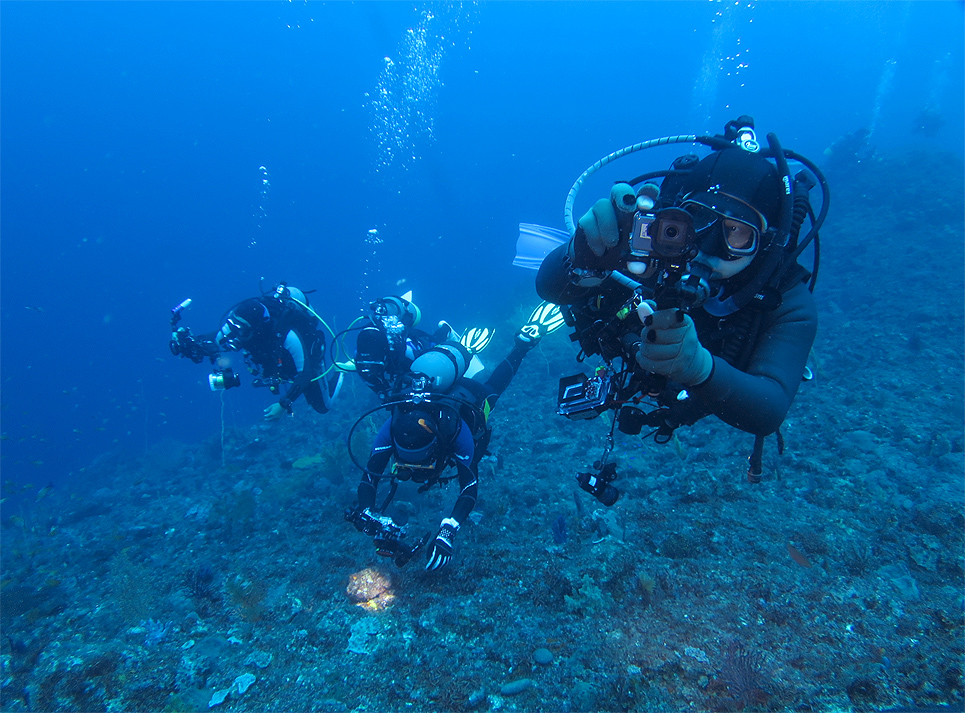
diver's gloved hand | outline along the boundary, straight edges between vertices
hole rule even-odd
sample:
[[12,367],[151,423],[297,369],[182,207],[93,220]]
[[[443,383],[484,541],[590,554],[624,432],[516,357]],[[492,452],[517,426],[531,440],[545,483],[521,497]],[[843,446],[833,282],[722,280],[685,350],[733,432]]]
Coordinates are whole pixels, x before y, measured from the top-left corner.
[[682,311],[674,309],[664,309],[645,317],[642,340],[635,358],[639,365],[648,372],[665,375],[671,380],[686,386],[699,385],[709,378],[713,370],[713,358],[709,351],[700,344],[692,317]]
[[[600,261],[592,258],[601,258],[619,244],[622,237],[627,238],[636,206],[636,194],[631,185],[624,183],[618,183],[613,186],[609,199],[599,199],[589,211],[579,219],[576,233],[573,240],[573,260],[576,267],[597,269],[601,267]],[[610,268],[617,266],[614,260],[614,264]]]
[[452,518],[446,518],[442,521],[440,530],[432,544],[429,552],[428,561],[425,568],[427,571],[440,569],[445,566],[451,561],[453,553],[453,548],[452,544],[454,537],[460,526],[458,522]]
[[264,410],[264,419],[267,421],[275,421],[279,419],[287,413],[290,413],[290,410],[286,408],[279,403],[273,403]]

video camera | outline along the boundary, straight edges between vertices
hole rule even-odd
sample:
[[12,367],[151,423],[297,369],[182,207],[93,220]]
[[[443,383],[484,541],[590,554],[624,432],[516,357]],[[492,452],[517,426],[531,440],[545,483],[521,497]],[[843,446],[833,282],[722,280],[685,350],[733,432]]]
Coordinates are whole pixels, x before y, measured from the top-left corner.
[[[647,298],[655,300],[658,309],[693,309],[704,303],[710,297],[710,288],[705,276],[688,271],[688,264],[698,253],[697,241],[692,217],[684,208],[668,207],[652,213],[638,209],[634,214],[625,259],[630,262],[642,263],[645,268],[637,274],[657,274],[656,283]],[[644,205],[652,203],[648,199]]]
[[[575,333],[570,337],[582,347],[580,359],[599,353],[605,363],[590,375],[578,374],[560,379],[558,394],[558,413],[574,420],[592,419],[609,410],[618,411],[613,425],[625,434],[638,435],[645,425],[652,428],[658,441],[671,436],[676,425],[669,422],[670,409],[662,408],[649,412],[635,406],[643,396],[658,400],[676,398],[665,377],[640,370],[636,360],[642,341],[640,334],[655,302],[657,309],[676,309],[685,312],[703,304],[710,297],[710,286],[705,277],[690,270],[690,262],[698,253],[693,217],[682,208],[671,207],[651,212],[658,190],[651,184],[645,184],[638,193],[637,206],[620,260],[631,274],[641,275],[648,282],[646,286],[617,271],[610,272],[610,278],[633,292],[627,300],[625,291],[616,290],[595,302],[566,310],[564,315]],[[617,478],[616,463],[606,461],[612,442],[612,427],[605,456],[594,464],[592,472],[580,472],[575,476],[579,487],[607,507],[614,506],[621,494],[611,483]]]
[[[572,338],[582,346],[582,358],[598,353],[607,364],[590,376],[579,374],[560,379],[558,395],[558,413],[574,420],[593,418],[640,394],[657,395],[666,388],[666,379],[662,376],[641,372],[637,367],[635,358],[641,342],[640,333],[645,317],[653,311],[647,301],[655,302],[658,309],[676,309],[686,312],[703,304],[710,297],[710,286],[705,276],[690,270],[689,262],[699,253],[692,216],[683,208],[670,207],[651,212],[659,188],[649,183],[640,188],[629,234],[620,257],[620,263],[632,266],[632,272],[648,278],[646,286],[616,271],[610,272],[610,279],[633,291],[631,297],[622,302],[604,300],[566,310],[567,323],[575,329]],[[623,362],[619,372],[611,365],[617,358]]]
[[345,513],[345,519],[366,535],[372,536],[378,555],[393,558],[394,563],[400,567],[406,565],[428,542],[431,534],[427,532],[419,542],[412,546],[408,546],[402,541],[407,533],[407,528],[396,524],[391,517],[385,516],[377,517],[366,509],[354,508],[348,508]]
[[177,326],[182,317],[182,312],[190,306],[192,302],[190,298],[183,301],[171,309],[171,323],[172,333],[169,348],[173,355],[185,357],[196,363],[200,363],[207,357],[211,356],[209,347],[204,341],[194,338],[189,328]]

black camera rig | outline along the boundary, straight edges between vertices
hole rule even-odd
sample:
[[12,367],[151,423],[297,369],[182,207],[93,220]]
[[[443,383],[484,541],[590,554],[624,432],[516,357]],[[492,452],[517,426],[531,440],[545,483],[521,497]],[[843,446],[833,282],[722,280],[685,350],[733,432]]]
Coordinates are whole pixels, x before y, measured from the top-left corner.
[[[171,309],[171,318],[170,323],[172,332],[169,347],[172,354],[186,358],[198,365],[206,359],[215,365],[221,349],[214,340],[207,336],[193,336],[189,327],[178,326],[184,310],[191,306],[192,300],[188,298]],[[209,388],[213,391],[227,390],[241,385],[240,377],[229,367],[216,366],[208,377]]]
[[190,328],[178,325],[182,317],[182,312],[193,304],[190,298],[183,301],[171,309],[171,318],[170,323],[172,332],[169,347],[173,355],[187,358],[197,364],[202,362],[205,358],[209,358],[213,363],[220,351],[217,345],[213,340],[203,337],[196,337],[191,334]]
[[356,508],[347,508],[344,519],[352,524],[361,532],[372,537],[378,555],[391,558],[397,566],[401,567],[407,564],[428,542],[431,535],[427,532],[420,541],[411,546],[404,544],[403,539],[407,533],[407,527],[398,525],[388,516],[377,516],[367,509]]

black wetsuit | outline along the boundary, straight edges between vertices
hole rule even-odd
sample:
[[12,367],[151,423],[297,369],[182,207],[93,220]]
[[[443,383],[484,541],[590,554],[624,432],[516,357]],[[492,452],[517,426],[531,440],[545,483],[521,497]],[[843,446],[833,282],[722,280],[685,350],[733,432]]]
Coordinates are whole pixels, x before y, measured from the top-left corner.
[[[447,466],[455,466],[460,490],[450,516],[459,523],[463,523],[476,504],[478,480],[477,474],[479,461],[485,455],[491,433],[487,420],[499,397],[510,383],[531,345],[517,345],[485,381],[460,377],[447,393],[454,400],[437,404],[430,408],[424,403],[419,408],[430,412],[440,425],[439,444],[432,458],[433,469],[424,471],[414,470],[410,477],[415,481],[430,485],[438,479]],[[390,435],[391,418],[382,425],[357,491],[359,508],[375,510],[377,490],[381,480],[398,477],[394,475],[379,476],[395,454]],[[476,406],[459,405],[460,401]]]
[[[807,272],[795,265],[778,289],[781,298],[773,309],[761,309],[756,301],[727,317],[717,317],[700,308],[690,311],[701,343],[714,356],[714,366],[710,377],[701,385],[686,387],[690,398],[680,401],[668,398],[661,404],[670,409],[669,421],[676,425],[691,424],[707,415],[715,415],[729,425],[758,436],[766,436],[778,430],[788,411],[802,379],[817,327],[817,313],[813,298],[805,283]],[[570,282],[566,245],[553,251],[543,262],[537,277],[537,291],[543,299],[554,303],[581,306],[599,300],[601,313],[614,314],[632,295],[630,289],[609,279],[593,288],[577,287]],[[751,267],[729,280],[728,290],[732,293],[751,277]]]
[[324,370],[326,343],[324,333],[318,329],[320,322],[294,303],[280,303],[275,300],[265,300],[271,315],[271,326],[255,338],[241,346],[251,373],[269,381],[275,379],[289,384],[284,395],[279,401],[281,407],[288,408],[301,394],[316,412],[327,413],[334,397],[333,388],[336,381],[319,377]]
[[430,335],[415,328],[408,328],[397,334],[389,334],[381,324],[370,324],[360,331],[357,338],[355,359],[356,371],[365,383],[377,393],[386,393],[396,386],[397,378],[408,373],[409,367],[414,359],[437,343],[444,340],[446,336]]

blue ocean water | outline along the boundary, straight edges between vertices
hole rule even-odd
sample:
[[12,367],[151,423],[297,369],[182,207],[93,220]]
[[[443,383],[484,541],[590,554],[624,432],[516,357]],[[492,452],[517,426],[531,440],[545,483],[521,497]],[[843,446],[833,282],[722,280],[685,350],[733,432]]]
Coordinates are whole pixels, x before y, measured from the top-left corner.
[[[717,133],[725,121],[746,112],[800,153],[815,157],[847,131],[873,126],[873,142],[882,146],[925,145],[962,153],[961,3],[504,3],[410,5],[406,3],[3,3],[2,55],[3,477],[17,481],[59,482],[106,448],[140,449],[165,438],[193,437],[219,428],[220,402],[204,388],[201,370],[166,353],[168,309],[187,297],[195,300],[187,321],[197,332],[216,328],[224,309],[258,291],[260,277],[317,290],[312,299],[323,315],[344,326],[359,311],[360,291],[372,294],[412,287],[425,311],[463,321],[516,304],[532,276],[510,266],[518,221],[561,227],[562,200],[573,179],[596,158],[625,145],[671,133]],[[912,133],[914,118],[927,106],[935,106],[947,123],[933,137]],[[259,398],[241,390],[230,394],[229,410],[243,423],[257,417]],[[364,241],[369,228],[380,230],[377,250]]]
[[[562,228],[563,200],[574,179],[600,156],[639,141],[674,134],[713,134],[738,115],[749,114],[793,149],[826,166],[826,148],[860,128],[881,155],[942,157],[943,169],[960,179],[965,146],[962,2],[528,2],[432,3],[385,2],[16,2],[0,1],[0,466],[5,487],[4,517],[29,512],[42,486],[68,491],[83,483],[92,462],[141,456],[173,443],[198,444],[258,424],[269,394],[245,386],[220,395],[207,389],[207,369],[169,354],[170,309],[188,297],[193,303],[183,319],[196,333],[216,330],[227,307],[283,280],[312,292],[311,303],[337,329],[346,327],[373,297],[410,290],[424,313],[460,326],[509,323],[536,302],[532,272],[511,266],[520,221]],[[851,272],[869,268],[859,255],[837,263],[837,285],[821,302],[828,325],[843,325],[851,310],[867,309],[866,276]],[[595,177],[581,192],[578,215],[618,177],[662,167],[682,151],[671,150]],[[932,349],[961,371],[958,321]],[[903,197],[890,183],[844,187],[845,204],[880,188],[890,202]],[[962,250],[960,233],[936,243],[937,262]],[[873,263],[880,290],[894,293],[893,265]],[[836,365],[846,373],[877,357],[845,354]],[[915,319],[931,309],[920,290],[931,268],[914,287]],[[838,226],[834,232],[863,249],[859,227]],[[882,391],[913,394],[893,376],[877,382]],[[896,376],[922,367],[911,357],[891,365]],[[958,203],[937,184],[935,202]],[[960,321],[961,303],[947,307]]]

